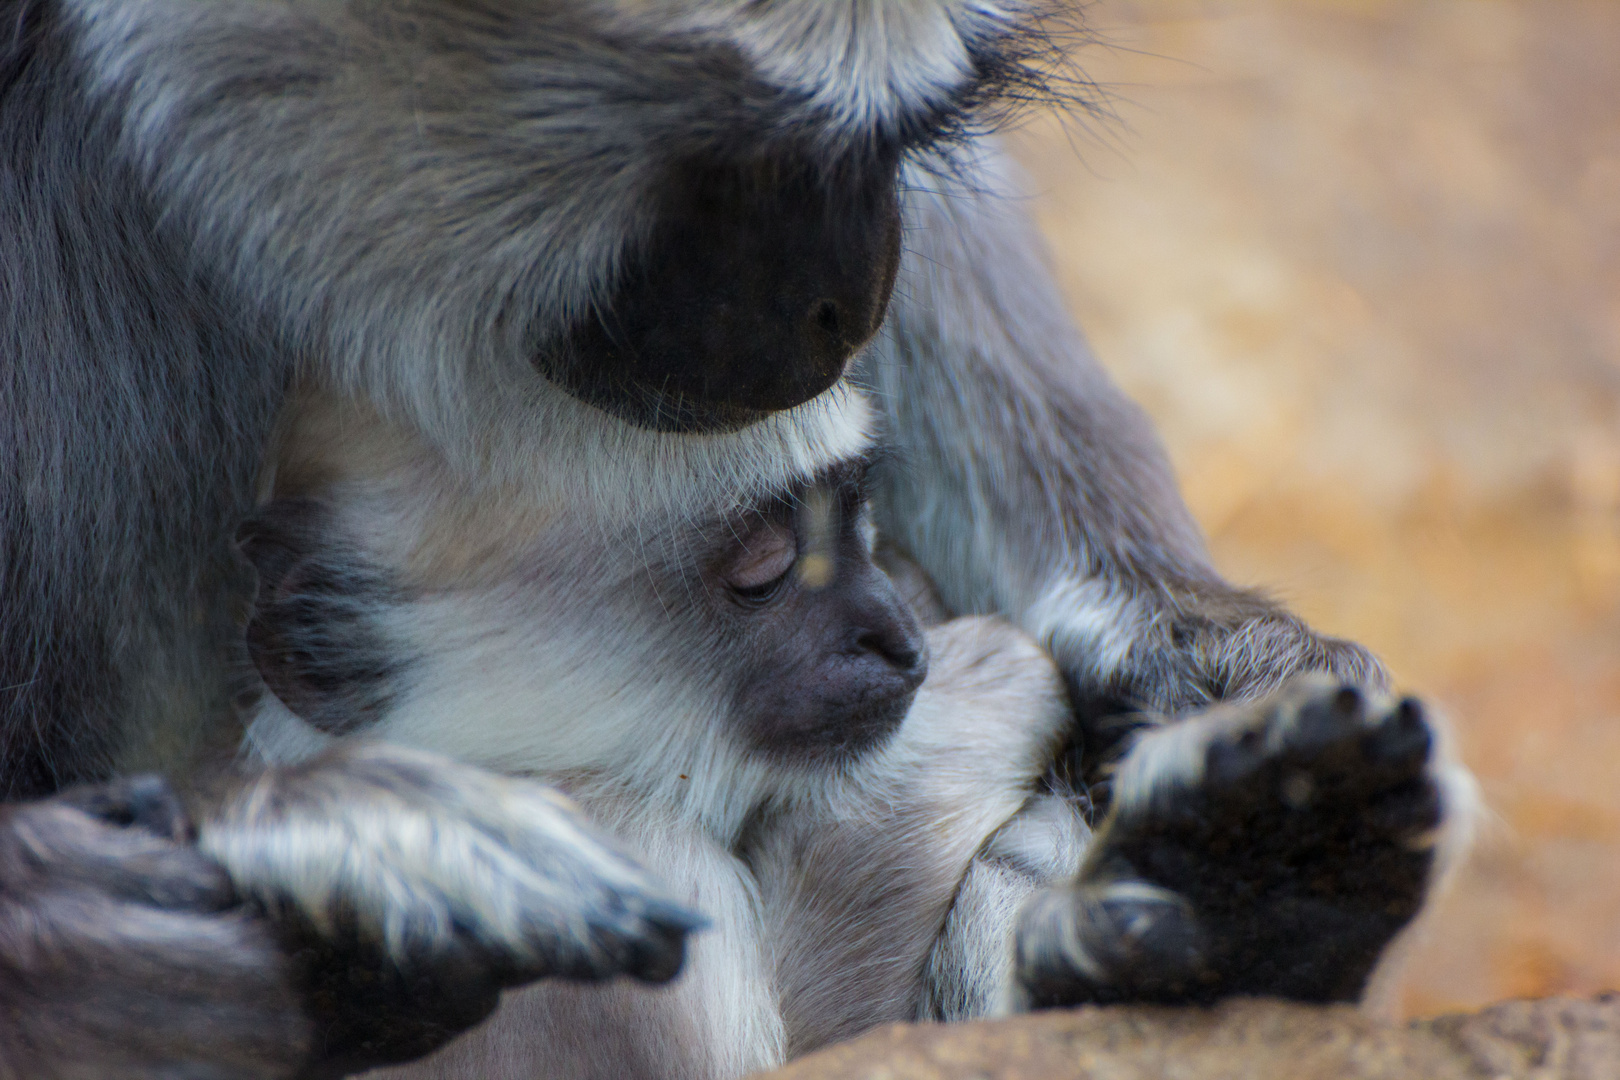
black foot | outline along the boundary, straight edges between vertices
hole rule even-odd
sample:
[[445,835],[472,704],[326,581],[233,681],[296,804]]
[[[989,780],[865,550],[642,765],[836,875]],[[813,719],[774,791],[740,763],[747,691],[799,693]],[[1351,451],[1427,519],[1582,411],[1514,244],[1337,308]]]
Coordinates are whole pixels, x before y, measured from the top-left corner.
[[1113,810],[1098,833],[1076,886],[1038,896],[1020,919],[1019,976],[1032,1007],[1119,1001],[1204,1002],[1231,995],[1275,995],[1309,1001],[1354,1001],[1390,940],[1418,913],[1428,890],[1444,803],[1431,758],[1433,736],[1420,705],[1412,699],[1374,710],[1354,687],[1307,678],[1258,703],[1218,709],[1151,733],[1129,754],[1115,782]]

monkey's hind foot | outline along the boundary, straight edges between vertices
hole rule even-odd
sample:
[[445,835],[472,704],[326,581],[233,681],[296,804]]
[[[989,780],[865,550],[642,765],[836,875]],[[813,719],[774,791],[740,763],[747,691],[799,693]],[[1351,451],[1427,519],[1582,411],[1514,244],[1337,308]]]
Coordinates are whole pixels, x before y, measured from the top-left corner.
[[266,910],[294,957],[317,1030],[319,1067],[308,1076],[343,1075],[355,1068],[418,1057],[489,1015],[504,988],[547,976],[595,980],[623,974],[660,983],[680,970],[686,936],[703,920],[674,901],[559,794],[533,781],[504,777],[427,754],[379,744],[351,743],[304,764],[271,769],[251,780],[201,832],[200,846],[226,867],[237,890]]
[[1443,823],[1466,795],[1466,774],[1436,761],[1435,734],[1420,705],[1409,697],[1392,706],[1372,705],[1356,688],[1309,676],[1256,703],[1222,707],[1151,732],[1131,750],[1116,778],[1114,809],[1099,831],[1075,886],[1038,895],[1021,916],[1018,940],[1019,978],[1030,1007],[1121,1001],[1204,1002],[1231,995],[1277,995],[1306,1001],[1349,1001],[1359,997],[1385,948],[1421,909],[1434,875]]

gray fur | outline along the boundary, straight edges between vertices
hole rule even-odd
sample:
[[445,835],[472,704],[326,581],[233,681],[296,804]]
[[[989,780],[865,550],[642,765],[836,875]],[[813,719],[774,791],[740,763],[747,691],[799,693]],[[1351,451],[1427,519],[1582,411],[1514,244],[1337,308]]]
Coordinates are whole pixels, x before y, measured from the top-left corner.
[[118,118],[91,97],[54,4],[8,2],[0,10],[0,143],[6,147],[0,189],[0,453],[9,464],[0,477],[0,576],[6,601],[0,616],[0,795],[17,799],[129,767],[185,768],[209,737],[229,743],[230,672],[240,653],[236,607],[245,591],[230,549],[230,533],[252,505],[253,485],[290,357],[218,285],[189,272],[185,239],[164,227],[165,209],[116,149]]

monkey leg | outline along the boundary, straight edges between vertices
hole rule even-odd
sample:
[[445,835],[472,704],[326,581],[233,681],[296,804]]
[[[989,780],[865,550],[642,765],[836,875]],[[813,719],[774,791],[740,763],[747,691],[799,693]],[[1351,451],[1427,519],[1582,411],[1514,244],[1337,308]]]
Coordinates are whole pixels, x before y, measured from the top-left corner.
[[1206,1002],[1228,995],[1267,994],[1311,1001],[1357,1000],[1386,947],[1421,909],[1441,858],[1442,825],[1463,817],[1470,783],[1460,769],[1438,761],[1434,731],[1416,700],[1381,705],[1330,679],[1310,676],[1255,704],[1223,707],[1149,733],[1127,755],[1116,779],[1113,809],[1099,830],[1074,886],[1042,893],[1021,914],[1017,952],[1019,981],[1031,1007],[1091,1002]]
[[424,753],[380,744],[349,743],[303,764],[273,768],[248,779],[201,828],[200,847],[226,868],[237,891],[265,911],[294,960],[295,975],[315,1022],[312,1078],[420,1057],[493,1011],[502,989],[550,975],[590,981],[623,974],[654,983],[673,978],[683,961],[685,938],[702,920],[674,902],[559,794],[532,781],[503,777]]

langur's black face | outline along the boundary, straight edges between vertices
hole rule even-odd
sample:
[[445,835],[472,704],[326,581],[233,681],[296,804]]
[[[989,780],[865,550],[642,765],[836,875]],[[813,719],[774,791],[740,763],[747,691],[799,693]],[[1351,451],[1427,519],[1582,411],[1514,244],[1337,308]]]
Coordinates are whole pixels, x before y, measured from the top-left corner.
[[728,535],[701,568],[720,644],[737,673],[732,708],[745,743],[758,751],[789,758],[822,759],[854,755],[877,746],[899,727],[927,670],[924,635],[888,577],[874,564],[860,528],[862,469],[851,465],[792,497],[782,498],[728,524]]
[[809,400],[834,385],[855,353],[879,330],[894,282],[900,257],[900,221],[896,188],[899,151],[871,154],[832,171],[781,157],[742,162],[688,162],[672,169],[661,193],[652,236],[629,260],[607,304],[576,324],[566,341],[536,357],[540,372],[575,396],[640,425],[666,430],[702,431],[738,427]]

